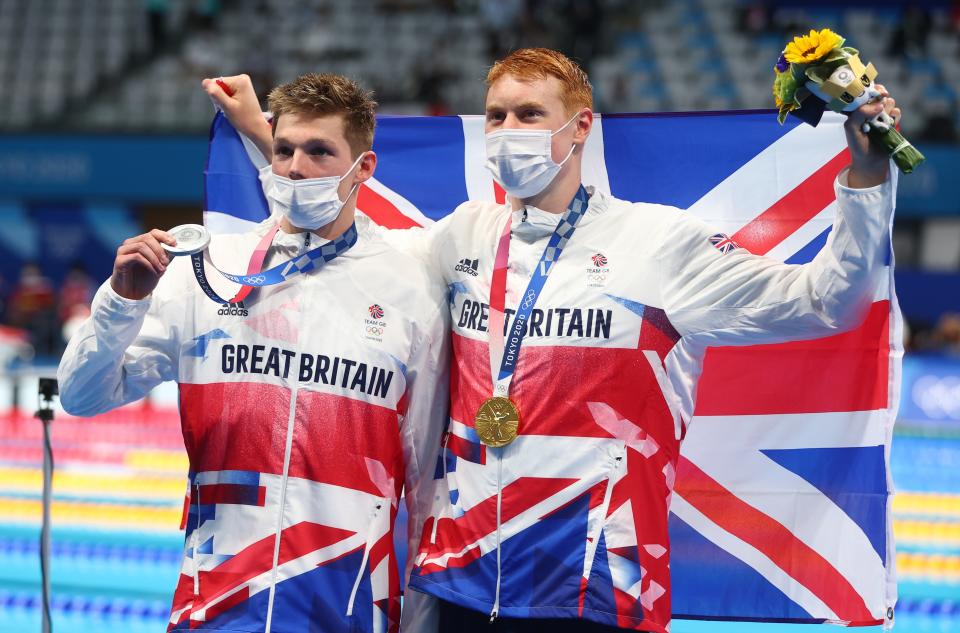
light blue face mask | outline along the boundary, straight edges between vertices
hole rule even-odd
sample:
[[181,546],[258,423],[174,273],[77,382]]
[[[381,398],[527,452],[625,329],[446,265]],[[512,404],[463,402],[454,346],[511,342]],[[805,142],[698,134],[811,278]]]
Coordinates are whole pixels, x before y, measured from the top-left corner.
[[553,162],[551,145],[552,137],[566,128],[580,115],[577,113],[556,131],[529,129],[502,129],[486,134],[487,168],[492,174],[497,183],[510,195],[520,199],[525,199],[535,196],[547,188],[573,153],[576,145],[572,145],[566,157],[559,163]]
[[[282,213],[293,226],[301,229],[314,230],[327,225],[336,219],[346,202],[338,197],[338,188],[341,182],[351,174],[363,158],[365,151],[356,160],[343,176],[334,176],[296,180],[270,173],[266,179],[264,190],[272,211]],[[358,182],[352,187],[347,200],[359,186]]]

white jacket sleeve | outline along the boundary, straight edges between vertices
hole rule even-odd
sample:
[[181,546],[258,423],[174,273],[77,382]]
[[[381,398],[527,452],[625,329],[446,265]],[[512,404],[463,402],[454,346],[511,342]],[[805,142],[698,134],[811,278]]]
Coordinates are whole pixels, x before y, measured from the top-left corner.
[[890,246],[889,229],[894,208],[894,183],[889,180],[881,185],[864,189],[852,189],[845,186],[847,172],[842,172],[835,185],[838,208],[832,231],[824,247],[810,263],[802,265],[788,265],[767,257],[753,255],[740,247],[724,254],[708,240],[717,233],[698,220],[687,215],[665,224],[660,235],[661,297],[669,319],[682,335],[694,337],[703,345],[745,345],[817,338],[855,327],[861,322],[879,284],[886,278],[885,265]]
[[173,320],[175,312],[184,312],[181,305],[178,310],[160,295],[174,271],[171,267],[151,296],[141,300],[124,299],[111,288],[109,280],[100,287],[93,300],[91,316],[72,337],[61,359],[58,371],[60,401],[65,410],[72,415],[92,416],[144,397],[152,388],[164,381],[176,379],[178,374],[179,319]]
[[453,213],[428,226],[421,228],[399,229],[388,229],[378,226],[378,233],[383,240],[398,250],[414,257],[425,264],[434,273],[443,273],[439,258],[440,244],[446,237],[446,233],[452,221]]
[[[434,313],[423,333],[423,339],[414,351],[412,361],[408,369],[408,406],[402,429],[406,467],[405,478],[405,496],[408,513],[408,555],[404,578],[408,582],[420,543],[422,526],[429,515],[433,500],[435,483],[434,477],[442,435],[448,420],[449,359],[450,350],[449,313],[444,300],[435,304]],[[409,588],[405,591],[400,630],[404,633],[432,633],[438,631],[438,605],[435,598]]]

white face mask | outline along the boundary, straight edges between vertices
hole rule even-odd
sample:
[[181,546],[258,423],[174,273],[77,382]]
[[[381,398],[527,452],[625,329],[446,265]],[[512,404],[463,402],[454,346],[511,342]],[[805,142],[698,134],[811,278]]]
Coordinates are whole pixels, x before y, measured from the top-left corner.
[[566,157],[559,164],[552,160],[551,137],[563,130],[579,117],[579,112],[556,131],[525,129],[504,129],[486,134],[487,169],[492,173],[494,178],[508,194],[517,198],[526,199],[536,195],[546,189],[572,154],[576,146],[572,146]]
[[[294,180],[271,173],[271,177],[266,181],[264,189],[272,212],[278,212],[284,215],[294,227],[310,230],[318,229],[334,221],[338,216],[346,201],[340,200],[337,189],[340,183],[347,178],[360,162],[366,153],[362,153],[343,176],[334,176],[306,179]],[[355,184],[347,198],[356,190],[359,184]]]

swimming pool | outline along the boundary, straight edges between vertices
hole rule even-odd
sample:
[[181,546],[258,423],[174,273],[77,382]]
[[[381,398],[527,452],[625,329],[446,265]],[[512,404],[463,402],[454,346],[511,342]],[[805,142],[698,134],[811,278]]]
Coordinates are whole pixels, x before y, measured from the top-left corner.
[[[170,600],[179,569],[183,534],[179,530],[187,465],[175,410],[125,410],[90,421],[62,420],[55,427],[58,462],[55,489],[52,565],[53,594],[52,613],[56,633],[155,632],[166,629]],[[896,630],[911,633],[960,631],[960,436],[922,434],[906,429],[895,437],[891,459],[892,472],[899,493],[894,502],[898,557],[900,601],[897,610]],[[0,417],[0,633],[40,631],[38,540],[40,509],[39,426],[32,418]],[[673,622],[673,633],[809,631],[812,625],[680,621]]]

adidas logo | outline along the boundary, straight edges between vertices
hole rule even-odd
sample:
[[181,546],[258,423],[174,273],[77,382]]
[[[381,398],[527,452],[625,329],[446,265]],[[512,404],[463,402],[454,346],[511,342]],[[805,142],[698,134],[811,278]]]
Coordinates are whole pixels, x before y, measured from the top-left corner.
[[455,267],[455,271],[460,272],[464,272],[475,277],[478,276],[478,259],[471,260],[466,258],[461,260]]
[[248,316],[248,311],[245,307],[244,303],[241,301],[235,304],[229,303],[224,303],[218,311],[217,315],[222,315],[239,316],[244,317]]

